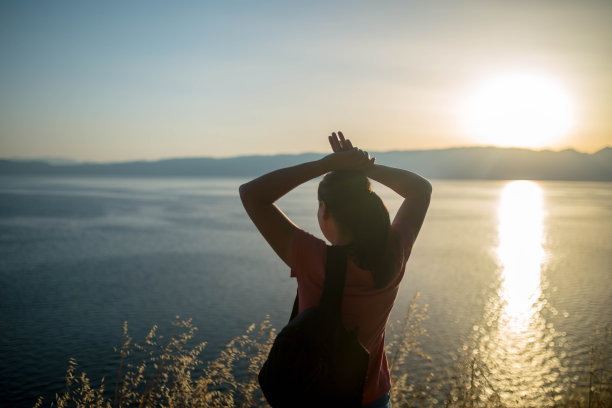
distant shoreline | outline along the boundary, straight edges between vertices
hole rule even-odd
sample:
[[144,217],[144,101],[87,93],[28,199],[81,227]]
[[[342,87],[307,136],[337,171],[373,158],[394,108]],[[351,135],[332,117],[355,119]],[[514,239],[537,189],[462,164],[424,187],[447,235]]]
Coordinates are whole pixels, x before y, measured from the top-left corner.
[[[607,147],[594,153],[581,153],[574,150],[552,151],[537,151],[528,149],[487,147],[464,147],[447,149],[427,150],[372,152],[378,163],[411,170],[431,179],[474,180],[498,180],[519,179],[573,181],[612,181],[612,148]],[[179,158],[154,161],[140,161],[105,163],[81,163],[59,164],[41,160],[26,160],[0,159],[0,175],[115,176],[159,177],[211,176],[222,177],[251,177],[279,168],[323,157],[322,153],[244,156],[225,158]]]

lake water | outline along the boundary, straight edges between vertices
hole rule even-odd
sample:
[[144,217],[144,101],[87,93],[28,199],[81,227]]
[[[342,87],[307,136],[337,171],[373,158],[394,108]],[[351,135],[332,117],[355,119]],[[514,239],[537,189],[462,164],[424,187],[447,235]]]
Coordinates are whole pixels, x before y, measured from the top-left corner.
[[[209,342],[202,357],[213,358],[228,341],[268,315],[277,329],[286,323],[295,291],[295,282],[246,217],[237,194],[241,179],[105,178],[64,178],[0,177],[0,381],[2,406],[31,406],[39,394],[49,398],[63,390],[67,359],[74,356],[96,385],[103,374],[110,378],[117,373],[118,357],[112,347],[120,345],[122,324],[126,320],[137,341],[155,324],[168,327],[175,316],[191,317],[199,330],[197,339]],[[401,318],[415,292],[421,292],[420,304],[429,304],[428,319],[423,323],[430,335],[422,340],[422,349],[432,360],[414,359],[411,377],[424,378],[431,372],[443,395],[454,374],[450,368],[468,354],[487,384],[509,402],[520,399],[524,405],[546,405],[568,386],[583,382],[590,363],[590,336],[596,326],[612,325],[612,183],[479,181],[433,181],[434,193],[430,210],[408,265],[392,318]],[[301,186],[280,201],[279,206],[301,227],[320,237],[316,217],[316,181]],[[394,215],[401,199],[379,184],[375,187]]]

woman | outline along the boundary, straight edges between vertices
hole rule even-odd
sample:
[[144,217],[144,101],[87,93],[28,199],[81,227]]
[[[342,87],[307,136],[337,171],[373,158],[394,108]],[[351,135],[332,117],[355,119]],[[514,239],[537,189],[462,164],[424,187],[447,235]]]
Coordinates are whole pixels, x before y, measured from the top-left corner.
[[[322,233],[332,245],[347,245],[349,257],[342,309],[342,322],[348,329],[359,327],[359,339],[370,353],[368,372],[362,402],[368,408],[391,407],[389,391],[391,387],[390,376],[384,349],[385,329],[413,243],[421,227],[430,201],[431,185],[427,180],[411,172],[376,164],[367,152],[353,147],[350,141],[339,132],[329,137],[333,153],[321,159],[268,173],[241,186],[240,195],[247,213],[260,232],[277,254],[291,269],[291,276],[297,278],[299,298],[299,313],[318,304],[325,275],[326,244],[298,227],[274,204],[276,200],[304,182],[326,174],[319,186],[318,193],[319,202],[318,219]],[[368,178],[378,181],[402,196],[404,200],[392,223],[386,208],[378,196],[372,191]]]

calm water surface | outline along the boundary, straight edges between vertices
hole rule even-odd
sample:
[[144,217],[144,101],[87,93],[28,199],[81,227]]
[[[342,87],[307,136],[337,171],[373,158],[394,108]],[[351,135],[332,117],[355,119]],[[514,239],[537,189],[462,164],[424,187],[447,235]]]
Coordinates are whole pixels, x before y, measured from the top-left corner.
[[[49,398],[63,389],[67,360],[73,356],[96,384],[102,376],[113,377],[119,360],[112,347],[122,344],[121,327],[126,319],[137,341],[154,325],[169,326],[175,315],[193,318],[200,339],[208,342],[203,358],[212,358],[232,338],[269,314],[277,329],[287,321],[296,284],[245,215],[236,192],[241,179],[1,178],[0,184],[0,378],[4,406],[31,406],[39,394]],[[411,376],[418,380],[433,372],[435,384],[441,384],[441,402],[447,386],[457,373],[451,367],[462,361],[470,361],[484,387],[500,394],[505,402],[520,405],[551,405],[556,395],[581,380],[589,365],[589,338],[596,326],[612,325],[612,183],[477,181],[434,181],[434,194],[430,211],[409,262],[392,318],[401,318],[415,292],[421,292],[420,303],[430,305],[425,325],[430,335],[422,340],[422,347],[432,360],[415,359]],[[279,201],[282,209],[303,228],[321,237],[316,220],[316,182],[307,183]],[[375,186],[393,215],[401,202],[398,197],[381,186]]]

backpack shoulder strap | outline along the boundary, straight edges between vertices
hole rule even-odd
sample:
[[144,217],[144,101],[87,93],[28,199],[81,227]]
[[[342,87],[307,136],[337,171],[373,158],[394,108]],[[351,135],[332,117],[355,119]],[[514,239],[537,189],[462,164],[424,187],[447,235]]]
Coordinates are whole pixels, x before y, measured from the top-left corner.
[[323,286],[321,298],[319,303],[320,307],[326,308],[331,315],[339,318],[341,315],[341,309],[346,275],[347,261],[346,248],[341,246],[327,246],[327,256],[325,274],[325,280]]

